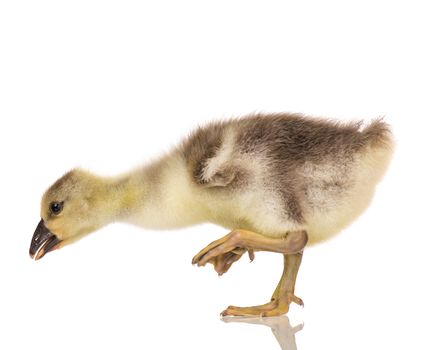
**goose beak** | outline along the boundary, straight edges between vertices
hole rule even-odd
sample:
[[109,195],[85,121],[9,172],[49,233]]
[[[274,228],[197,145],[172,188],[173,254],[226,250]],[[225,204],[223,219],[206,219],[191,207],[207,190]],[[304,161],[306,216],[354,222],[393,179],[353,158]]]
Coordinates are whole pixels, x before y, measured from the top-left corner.
[[35,260],[41,259],[46,253],[55,249],[61,241],[52,233],[51,233],[45,225],[43,219],[41,219],[33,235],[29,251],[29,256]]

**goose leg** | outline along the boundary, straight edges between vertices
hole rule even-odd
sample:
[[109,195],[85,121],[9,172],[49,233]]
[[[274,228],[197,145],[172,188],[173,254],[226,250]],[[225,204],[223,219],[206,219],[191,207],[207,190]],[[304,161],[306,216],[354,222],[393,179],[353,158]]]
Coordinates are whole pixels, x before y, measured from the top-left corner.
[[294,295],[295,284],[302,257],[302,252],[289,255],[284,255],[284,270],[280,281],[272,296],[271,300],[269,303],[257,306],[249,307],[240,307],[230,306],[220,314],[223,316],[277,316],[285,314],[288,312],[290,303],[294,302],[302,306],[304,305],[303,301]]
[[[216,271],[221,274],[230,268],[232,263],[240,258],[228,254],[240,249],[240,253],[246,250],[253,251],[261,250],[284,253],[284,269],[282,277],[272,297],[271,301],[265,304],[251,307],[239,307],[231,306],[221,313],[224,316],[228,315],[237,316],[253,316],[257,315],[266,316],[275,316],[284,314],[288,311],[291,301],[303,306],[303,301],[294,295],[295,283],[302,257],[302,252],[307,242],[307,233],[303,231],[289,232],[284,238],[271,238],[253,232],[242,230],[235,230],[218,240],[213,242],[203,249],[193,258],[192,263],[203,267],[207,262],[213,263]],[[227,258],[230,263],[226,263]]]

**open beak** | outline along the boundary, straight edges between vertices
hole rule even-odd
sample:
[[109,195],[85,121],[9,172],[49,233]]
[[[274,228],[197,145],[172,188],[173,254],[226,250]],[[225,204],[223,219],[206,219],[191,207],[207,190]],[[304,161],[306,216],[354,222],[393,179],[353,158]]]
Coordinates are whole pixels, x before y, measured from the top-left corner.
[[40,259],[47,253],[55,249],[61,241],[52,233],[51,233],[45,225],[43,219],[41,219],[33,235],[30,247],[29,252],[30,257],[36,260]]

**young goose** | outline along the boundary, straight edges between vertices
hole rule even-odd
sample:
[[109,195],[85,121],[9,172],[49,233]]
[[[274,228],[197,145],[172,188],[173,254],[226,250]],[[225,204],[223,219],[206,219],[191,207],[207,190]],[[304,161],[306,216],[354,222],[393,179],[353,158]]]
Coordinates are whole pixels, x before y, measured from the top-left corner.
[[376,186],[386,169],[392,154],[393,142],[388,125],[379,119],[364,127],[361,122],[347,124],[293,114],[272,114],[251,116],[212,123],[195,131],[171,152],[147,166],[118,177],[100,177],[82,170],[72,170],[54,183],[44,194],[41,204],[41,220],[33,236],[30,248],[30,256],[37,260],[50,251],[64,246],[112,222],[124,221],[148,228],[176,228],[206,222],[211,222],[228,228],[231,232],[203,249],[193,259],[192,263],[201,266],[211,263],[219,274],[224,274],[246,251],[253,260],[254,251],[270,251],[284,254],[284,270],[280,281],[269,303],[252,307],[228,307],[222,315],[252,315],[273,316],[287,313],[291,301],[303,305],[303,301],[294,295],[295,282],[305,246],[326,240],[348,225],[368,207]]

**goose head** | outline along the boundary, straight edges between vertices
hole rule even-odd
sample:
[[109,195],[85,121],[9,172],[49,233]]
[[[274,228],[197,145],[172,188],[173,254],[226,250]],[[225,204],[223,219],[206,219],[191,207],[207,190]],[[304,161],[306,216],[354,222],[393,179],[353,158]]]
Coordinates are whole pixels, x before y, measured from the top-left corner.
[[41,219],[33,235],[29,252],[31,258],[37,260],[43,257],[47,253],[53,250],[60,248],[81,238],[85,235],[96,230],[105,224],[98,208],[104,200],[104,196],[106,189],[102,179],[87,172],[77,169],[69,172],[60,178],[44,193],[41,203]]

